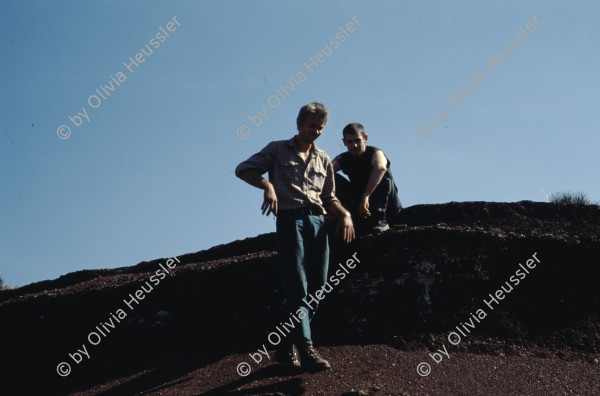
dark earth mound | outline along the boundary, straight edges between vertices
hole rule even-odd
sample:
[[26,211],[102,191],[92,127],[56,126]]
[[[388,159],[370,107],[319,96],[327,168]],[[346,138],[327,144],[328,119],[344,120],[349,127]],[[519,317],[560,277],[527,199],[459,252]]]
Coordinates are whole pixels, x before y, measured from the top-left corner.
[[[470,202],[412,206],[404,211],[403,224],[377,236],[365,236],[348,245],[332,237],[330,275],[354,255],[361,262],[324,297],[313,325],[315,342],[327,350],[335,368],[327,374],[282,376],[272,363],[252,364],[254,373],[245,380],[235,373],[236,364],[263,345],[273,350],[266,336],[285,320],[280,311],[283,295],[277,271],[274,234],[268,234],[177,257],[180,263],[136,303],[131,298],[167,262],[166,258],[123,268],[79,271],[59,278],[0,292],[0,348],[2,355],[3,391],[13,394],[134,394],[149,391],[165,394],[198,394],[213,390],[210,394],[338,394],[351,391],[350,379],[364,382],[363,394],[436,394],[481,393],[483,388],[449,385],[448,379],[423,378],[416,373],[415,353],[436,369],[443,366],[428,356],[442,349],[454,357],[462,355],[472,383],[476,383],[477,366],[488,359],[517,363],[514,359],[528,359],[523,365],[549,365],[548,370],[580,370],[588,381],[564,388],[554,386],[543,394],[585,394],[600,382],[600,287],[600,207],[593,205],[561,205],[523,201],[515,203]],[[411,361],[402,375],[413,379],[397,382],[384,369],[373,382],[369,369],[378,370],[392,358]],[[538,379],[539,387],[520,387],[524,395],[540,392],[550,384]],[[57,364],[67,361],[73,372],[63,378],[57,374]],[[448,370],[460,370],[460,363],[456,361],[445,363]],[[499,385],[496,395],[517,390]],[[492,374],[515,385],[515,379]],[[189,389],[182,384],[192,378]],[[350,351],[358,356],[348,359]]]

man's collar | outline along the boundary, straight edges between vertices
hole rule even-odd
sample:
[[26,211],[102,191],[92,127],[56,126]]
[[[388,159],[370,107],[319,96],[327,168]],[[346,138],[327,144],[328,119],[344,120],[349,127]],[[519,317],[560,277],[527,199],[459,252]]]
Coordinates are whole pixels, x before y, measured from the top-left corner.
[[[295,143],[295,140],[298,135],[295,135],[288,141],[288,145],[292,146],[295,150],[298,150],[298,148]],[[315,142],[313,142],[312,145],[312,151],[316,153],[317,152],[323,152],[317,146]]]

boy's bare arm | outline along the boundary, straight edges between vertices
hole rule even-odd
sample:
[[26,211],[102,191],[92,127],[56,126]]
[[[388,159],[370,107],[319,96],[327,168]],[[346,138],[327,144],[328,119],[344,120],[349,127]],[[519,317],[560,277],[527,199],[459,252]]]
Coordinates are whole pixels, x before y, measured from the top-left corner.
[[332,162],[332,164],[334,172],[336,172],[340,170],[341,169],[341,165],[339,163],[335,158]]
[[375,190],[383,178],[387,170],[387,160],[384,155],[382,151],[376,151],[373,156],[371,163],[373,167],[369,180],[361,201],[359,208],[359,213],[362,217],[366,217],[370,216],[369,205],[369,199],[371,195]]

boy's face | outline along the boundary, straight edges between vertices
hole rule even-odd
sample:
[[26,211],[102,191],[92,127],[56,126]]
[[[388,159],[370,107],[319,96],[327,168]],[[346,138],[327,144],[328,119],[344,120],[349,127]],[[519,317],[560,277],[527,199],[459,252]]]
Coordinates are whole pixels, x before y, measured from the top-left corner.
[[366,143],[368,139],[368,135],[365,134],[364,137],[359,133],[349,134],[344,135],[343,141],[348,150],[352,155],[356,156],[360,155],[366,151]]

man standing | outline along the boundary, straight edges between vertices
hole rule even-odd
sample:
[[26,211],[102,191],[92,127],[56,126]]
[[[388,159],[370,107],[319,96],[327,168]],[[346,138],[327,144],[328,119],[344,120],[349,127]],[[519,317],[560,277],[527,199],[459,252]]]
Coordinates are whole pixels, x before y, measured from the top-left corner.
[[[276,227],[278,262],[285,293],[285,304],[287,311],[300,319],[298,331],[286,337],[285,363],[293,368],[326,369],[331,367],[329,363],[318,355],[312,344],[310,323],[316,312],[317,304],[308,305],[305,300],[307,296],[324,287],[327,279],[329,260],[329,249],[328,232],[325,226],[325,212],[337,218],[337,231],[342,230],[342,237],[348,243],[354,239],[354,229],[350,213],[343,207],[335,196],[334,173],[332,164],[326,153],[318,148],[314,142],[321,134],[328,120],[329,112],[322,104],[314,102],[301,107],[297,120],[298,134],[291,139],[271,142],[258,153],[238,165],[235,171],[237,177],[256,187],[264,190],[264,200],[261,208],[263,215],[273,213],[277,216]],[[269,182],[260,176],[266,171],[269,175]]]
[[348,151],[337,156],[332,162],[335,173],[341,169],[349,177],[350,181],[336,173],[335,178],[338,196],[344,206],[349,208],[353,216],[358,219],[357,226],[368,232],[378,233],[389,229],[389,223],[395,222],[402,208],[401,202],[398,196],[398,189],[394,182],[390,168],[390,162],[379,148],[365,145],[369,138],[363,126],[359,123],[350,123],[343,130],[343,141]]

